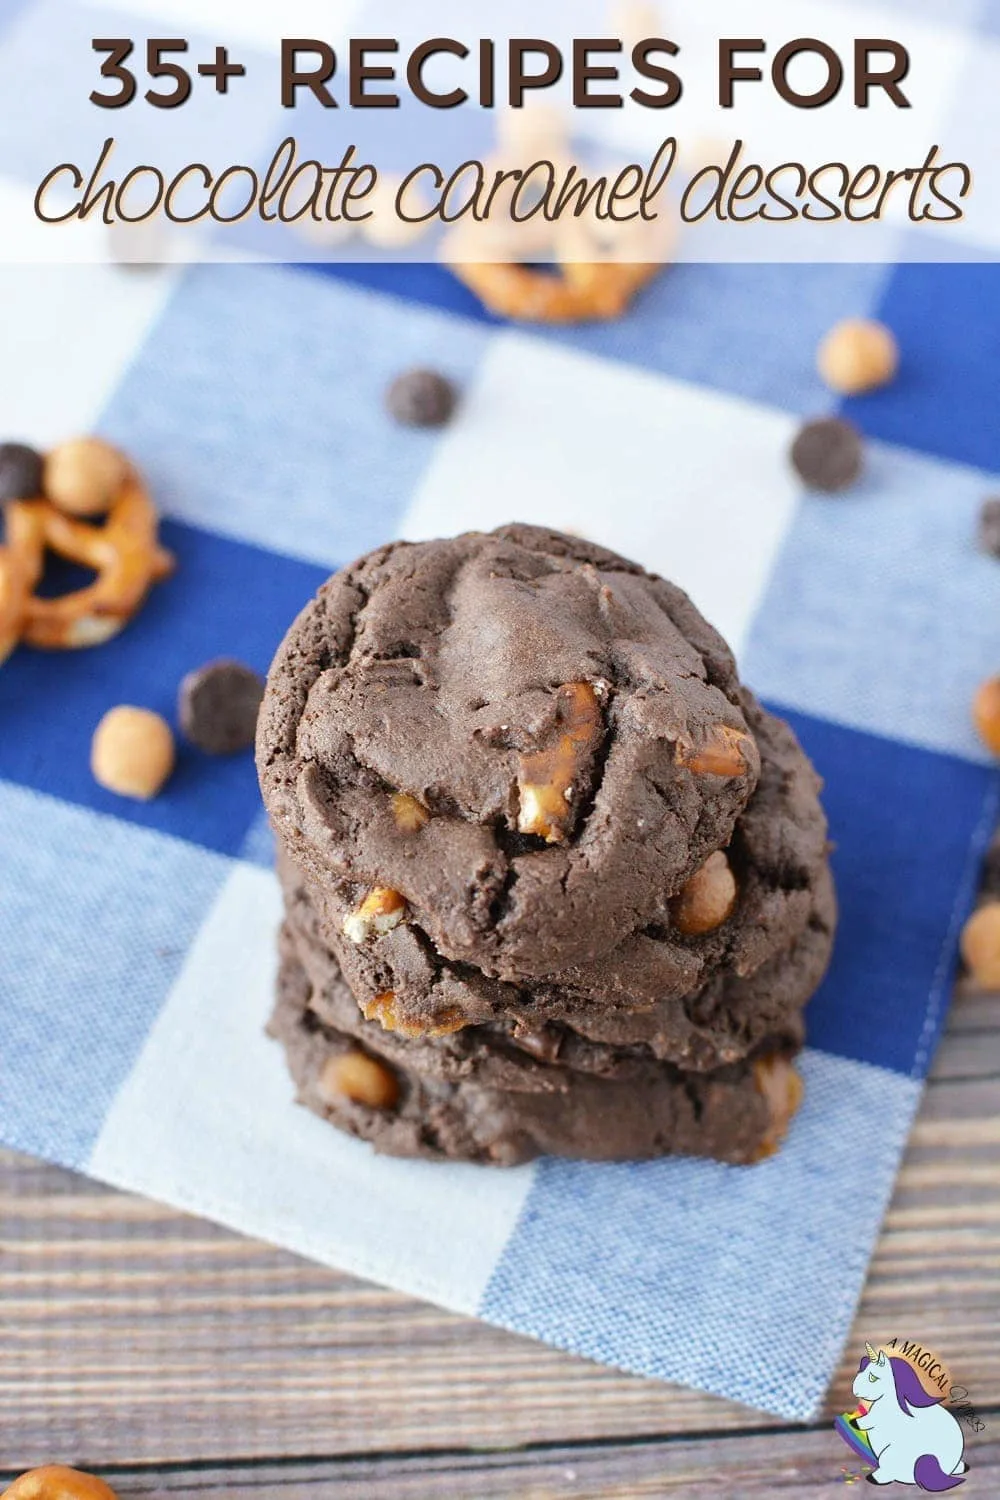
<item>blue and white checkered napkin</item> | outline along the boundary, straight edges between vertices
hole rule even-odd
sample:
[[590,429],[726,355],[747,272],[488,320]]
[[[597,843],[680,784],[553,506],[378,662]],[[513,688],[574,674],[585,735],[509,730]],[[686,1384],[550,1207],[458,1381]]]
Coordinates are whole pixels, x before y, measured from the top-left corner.
[[[81,268],[0,273],[0,309],[9,357],[0,373],[4,432],[42,443],[94,426],[131,452],[151,478],[180,567],[118,641],[74,657],[18,651],[0,673],[0,1131],[6,1143],[211,1217],[359,1274],[623,1368],[691,1384],[794,1418],[814,1412],[839,1355],[947,1006],[956,943],[998,790],[966,720],[972,690],[996,665],[1000,566],[973,550],[975,512],[1000,471],[995,352],[1000,343],[1000,271],[986,267],[679,268],[665,273],[618,324],[557,333],[515,331],[485,318],[443,271],[366,270],[339,274],[250,266],[140,274]],[[262,1034],[271,1000],[280,905],[250,757],[219,763],[186,749],[168,790],[150,805],[123,803],[95,786],[88,771],[89,734],[103,711],[124,700],[171,712],[178,678],[209,656],[234,653],[264,669],[287,623],[327,572],[387,536],[425,537],[517,518],[575,528],[680,581],[737,648],[745,678],[792,721],[825,778],[843,920],[832,973],[810,1010],[805,1105],[780,1156],[750,1171],[687,1160],[607,1167],[548,1161],[510,1171],[382,1160],[295,1105],[280,1049]],[[900,382],[852,409],[872,439],[867,480],[851,495],[826,501],[799,492],[785,457],[799,417],[831,407],[811,370],[816,339],[839,315],[883,315],[906,351]],[[417,361],[450,371],[466,389],[458,420],[440,433],[398,430],[383,415],[382,390],[394,372]]]

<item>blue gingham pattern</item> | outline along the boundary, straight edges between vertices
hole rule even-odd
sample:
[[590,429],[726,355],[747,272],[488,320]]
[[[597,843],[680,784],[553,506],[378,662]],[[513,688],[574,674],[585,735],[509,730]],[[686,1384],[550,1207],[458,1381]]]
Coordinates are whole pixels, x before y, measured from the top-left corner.
[[[6,1143],[202,1213],[344,1268],[625,1368],[692,1384],[795,1418],[816,1410],[846,1334],[948,1002],[959,925],[972,897],[978,858],[997,814],[997,780],[968,723],[970,693],[996,665],[1000,567],[974,550],[974,515],[1000,473],[991,373],[1000,344],[1000,273],[988,268],[684,268],[666,272],[620,323],[564,332],[512,330],[483,315],[443,271],[367,267],[341,274],[247,265],[137,274],[94,268],[7,273],[0,297],[32,358],[2,376],[11,433],[41,442],[90,425],[130,451],[150,475],[180,567],[117,641],[74,657],[17,651],[0,673],[0,1132]],[[421,538],[519,517],[573,527],[678,578],[734,642],[745,677],[793,724],[825,778],[843,920],[831,975],[810,1007],[805,1104],[781,1155],[750,1172],[691,1160],[608,1167],[547,1161],[511,1171],[384,1161],[295,1106],[279,1049],[262,1035],[273,986],[280,901],[250,756],[216,762],[185,746],[166,792],[150,804],[123,802],[95,785],[87,768],[91,728],[111,704],[130,700],[172,714],[178,678],[205,657],[233,652],[264,669],[287,623],[328,571],[389,534]],[[897,386],[849,406],[870,436],[868,476],[855,493],[832,500],[804,494],[789,473],[786,450],[803,412],[832,408],[811,372],[816,335],[846,313],[884,315],[900,333],[906,360]],[[465,391],[457,421],[438,433],[396,429],[383,412],[382,390],[394,371],[417,360],[450,371]],[[96,379],[55,362],[59,312],[76,305]]]
[[[995,392],[1000,342],[1000,270],[970,265],[681,266],[665,271],[615,324],[566,330],[514,330],[489,317],[448,274],[426,266],[315,269],[254,265],[136,273],[107,267],[0,268],[0,308],[8,357],[0,371],[4,434],[43,444],[92,428],[128,449],[149,475],[179,567],[117,641],[71,658],[18,651],[0,672],[0,1136],[6,1143],[268,1238],[325,1262],[629,1370],[692,1384],[795,1419],[815,1413],[840,1353],[948,1004],[960,924],[971,903],[978,860],[997,816],[998,780],[967,722],[973,688],[997,666],[1000,566],[974,551],[974,520],[981,497],[1000,488]],[[383,1160],[295,1106],[280,1050],[262,1035],[273,992],[280,899],[250,756],[219,762],[183,746],[176,776],[152,804],[125,803],[97,787],[87,770],[91,730],[107,707],[128,700],[172,714],[179,677],[209,656],[234,653],[264,670],[289,620],[329,571],[391,534],[418,538],[519,519],[572,527],[676,578],[735,645],[744,675],[793,724],[824,777],[843,920],[831,974],[810,1008],[805,1103],[781,1154],[751,1172],[689,1160],[614,1167],[547,1161],[508,1171]],[[870,438],[867,479],[850,496],[820,500],[794,483],[785,452],[803,415],[838,409],[812,369],[816,339],[839,316],[881,315],[900,335],[905,366],[892,388],[846,405]],[[456,422],[441,432],[401,431],[384,416],[381,393],[394,372],[417,361],[449,371],[465,392]],[[49,138],[93,145],[93,112],[55,115],[70,87],[46,78],[32,141],[0,124],[0,183],[50,161]],[[55,0],[0,0],[0,88],[26,92],[56,14]],[[140,12],[153,35],[193,30],[199,8],[182,0],[131,0],[130,16],[81,4],[73,35],[126,34]],[[995,5],[969,0],[948,9],[969,66],[1000,42]],[[225,118],[266,155],[274,141],[249,85]],[[228,35],[254,46],[253,7],[232,5]],[[175,148],[186,160],[199,117],[179,111]],[[934,21],[939,6],[897,6]]]

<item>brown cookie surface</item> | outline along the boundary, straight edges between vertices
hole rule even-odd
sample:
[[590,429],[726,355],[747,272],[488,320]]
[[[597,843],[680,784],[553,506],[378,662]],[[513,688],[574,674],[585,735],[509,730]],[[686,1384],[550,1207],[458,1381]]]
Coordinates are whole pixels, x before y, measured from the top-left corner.
[[370,1050],[423,1073],[447,1079],[472,1079],[505,1089],[530,1091],[562,1088],[567,1071],[623,1078],[650,1061],[667,1062],[691,1072],[709,1072],[779,1044],[797,1047],[803,1039],[803,1008],[825,972],[829,957],[831,916],[822,891],[809,923],[793,944],[748,978],[718,974],[696,994],[633,1013],[588,1011],[558,1018],[532,1009],[528,995],[517,1019],[498,1007],[489,1019],[465,1025],[456,1009],[439,1010],[434,1031],[416,1031],[396,1009],[391,992],[359,997],[347,983],[329,949],[319,940],[301,889],[290,898],[281,948],[307,972],[312,989],[311,1007],[328,1025],[356,1037]]
[[[491,534],[383,548],[331,579],[293,625],[271,669],[258,732],[258,763],[264,796],[279,840],[315,882],[396,891],[439,955],[513,982],[590,964],[650,924],[710,854],[729,842],[758,781],[760,759],[728,649],[681,591],[601,548],[539,528],[511,525]],[[400,799],[423,813],[400,820]]]
[[301,1103],[339,1127],[370,1142],[385,1154],[513,1165],[544,1154],[594,1160],[638,1160],[669,1154],[699,1155],[744,1165],[769,1156],[778,1146],[801,1099],[801,1083],[787,1053],[777,1053],[707,1075],[689,1075],[658,1063],[625,1081],[575,1074],[563,1090],[512,1093],[471,1083],[445,1081],[374,1060],[347,1035],[320,1021],[309,1007],[311,988],[303,968],[287,956],[281,966],[277,1004],[269,1030],[283,1044]]
[[[349,883],[317,883],[285,856],[280,866],[292,919],[298,902],[306,902],[320,942],[332,951],[362,1005],[391,992],[395,1012],[412,1032],[434,1028],[438,1016],[455,1014],[474,1024],[498,1019],[565,1020],[587,1036],[635,1039],[654,1037],[664,1056],[690,1057],[685,1066],[715,1066],[717,1061],[709,1035],[693,1036],[684,1009],[721,985],[732,995],[742,994],[746,1013],[751,992],[747,982],[784,953],[813,925],[810,957],[797,975],[787,971],[780,990],[770,997],[762,981],[756,988],[764,1003],[760,1023],[803,1004],[817,984],[832,945],[834,906],[827,865],[826,822],[817,797],[818,780],[788,728],[745,695],[744,706],[761,754],[761,781],[733,833],[728,852],[738,892],[732,915],[712,930],[691,936],[676,930],[671,903],[664,900],[655,920],[592,962],[516,983],[489,977],[473,966],[442,958],[412,912],[405,912],[389,930],[352,941],[351,916],[361,891]],[[717,1045],[727,1052],[734,1042],[723,1032]],[[419,827],[411,837],[418,845],[425,831]]]

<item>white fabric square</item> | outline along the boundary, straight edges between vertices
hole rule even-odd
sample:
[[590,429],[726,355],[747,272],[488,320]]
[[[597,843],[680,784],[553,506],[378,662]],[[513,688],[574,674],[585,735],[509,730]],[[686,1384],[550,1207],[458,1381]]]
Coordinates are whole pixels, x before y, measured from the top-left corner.
[[143,1051],[110,1110],[86,1167],[93,1176],[195,1211],[332,1265],[467,1313],[474,1312],[534,1180],[534,1167],[504,1170],[380,1158],[369,1146],[334,1129],[296,1104],[282,1049],[263,1032],[273,1001],[281,895],[274,875],[244,865],[236,866],[188,953],[185,965],[147,1038]]
[[0,373],[0,402],[5,436],[44,447],[91,430],[112,391],[116,388],[175,285],[176,272],[169,269],[141,269],[94,265],[41,265],[0,265],[0,323],[4,331],[4,358]]

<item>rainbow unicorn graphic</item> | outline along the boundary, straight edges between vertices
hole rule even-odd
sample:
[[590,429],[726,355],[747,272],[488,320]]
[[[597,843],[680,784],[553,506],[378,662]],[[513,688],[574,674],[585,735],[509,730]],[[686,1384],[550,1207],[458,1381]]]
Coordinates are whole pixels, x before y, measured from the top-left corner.
[[914,1369],[907,1361],[866,1344],[867,1354],[862,1359],[852,1389],[860,1404],[856,1411],[839,1416],[834,1423],[836,1431],[861,1460],[873,1467],[868,1479],[879,1486],[902,1482],[936,1494],[962,1485],[968,1467],[963,1460],[964,1440],[959,1422],[940,1404],[942,1398],[928,1395]]

